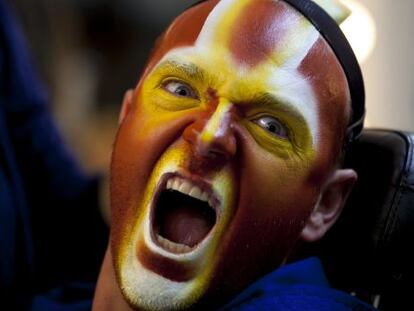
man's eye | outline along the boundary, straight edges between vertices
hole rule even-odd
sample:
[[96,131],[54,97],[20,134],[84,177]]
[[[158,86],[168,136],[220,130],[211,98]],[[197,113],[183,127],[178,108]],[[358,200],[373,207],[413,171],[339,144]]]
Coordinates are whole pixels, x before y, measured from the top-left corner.
[[289,132],[287,128],[282,122],[275,118],[270,116],[264,116],[266,117],[261,117],[253,121],[255,122],[255,123],[273,135],[283,139],[288,139],[289,135]]
[[197,93],[192,87],[185,83],[177,81],[168,81],[163,86],[165,90],[179,97],[184,97],[198,99],[198,95]]

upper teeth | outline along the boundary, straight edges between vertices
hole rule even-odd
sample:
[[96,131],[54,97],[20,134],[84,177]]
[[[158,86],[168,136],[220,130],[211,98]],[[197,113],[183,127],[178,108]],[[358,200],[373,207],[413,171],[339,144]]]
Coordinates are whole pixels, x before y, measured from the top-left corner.
[[185,180],[179,177],[173,177],[168,180],[167,183],[166,189],[170,189],[175,190],[195,198],[209,203],[210,206],[213,206],[213,201],[214,203],[213,197],[209,195],[206,191],[204,191],[199,187],[193,184],[187,180]]

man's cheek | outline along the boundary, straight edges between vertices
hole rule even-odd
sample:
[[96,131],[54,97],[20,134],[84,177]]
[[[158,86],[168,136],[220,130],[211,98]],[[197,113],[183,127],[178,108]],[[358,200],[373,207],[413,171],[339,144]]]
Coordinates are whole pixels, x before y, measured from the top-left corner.
[[[136,208],[143,196],[143,190],[151,173],[154,155],[151,140],[149,135],[145,133],[145,121],[138,115],[131,117],[131,115],[126,118],[120,127],[114,147],[112,156],[111,169],[111,188],[112,230],[111,235],[115,244],[121,243],[121,238],[128,236],[131,231],[131,227],[137,216]],[[141,128],[139,124],[143,125]]]
[[135,218],[134,205],[135,207],[137,201],[139,201],[142,195],[139,189],[143,186],[144,182],[143,178],[140,178],[139,169],[139,164],[131,161],[122,157],[118,157],[117,154],[123,152],[118,150],[113,155],[111,174],[111,201],[112,215],[111,224],[111,235],[113,243],[118,246],[121,242],[121,239],[125,238],[131,230],[132,223]]
[[183,114],[169,113],[148,109],[139,105],[123,123],[118,134],[115,148],[114,155],[119,155],[116,159],[128,166],[135,171],[139,173],[141,179],[147,179],[149,176],[153,167],[162,154],[177,138],[183,123],[185,124],[185,117]]
[[[242,163],[243,173],[241,177],[240,200],[245,206],[242,217],[248,219],[252,217],[257,217],[258,228],[257,232],[264,239],[269,236],[275,236],[273,230],[279,230],[277,235],[286,237],[286,242],[290,237],[294,237],[299,233],[304,221],[308,216],[317,198],[318,188],[318,184],[314,183],[310,184],[308,178],[313,160],[309,158],[303,159],[294,159],[288,160],[279,158],[259,148],[251,148],[246,154]],[[292,222],[292,218],[299,221]]]
[[[112,240],[117,248],[122,242],[121,239],[127,239],[131,236],[134,224],[141,214],[139,208],[144,198],[144,193],[155,166],[166,150],[172,146],[175,141],[179,140],[184,125],[188,123],[186,117],[183,113],[179,114],[165,113],[158,118],[153,114],[149,114],[144,110],[139,107],[135,111],[131,111],[129,116],[125,118],[119,130],[113,152],[111,167],[111,196],[112,218]],[[178,157],[182,153],[176,152]]]

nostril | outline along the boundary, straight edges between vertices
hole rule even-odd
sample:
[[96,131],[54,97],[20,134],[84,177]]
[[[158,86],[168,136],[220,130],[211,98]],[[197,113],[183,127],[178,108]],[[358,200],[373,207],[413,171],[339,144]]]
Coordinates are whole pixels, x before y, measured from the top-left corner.
[[199,152],[202,156],[212,158],[212,159],[216,158],[220,158],[225,157],[225,153],[219,150],[215,150],[207,147],[208,148],[199,148]]
[[219,137],[215,137],[212,141],[208,142],[203,142],[200,138],[197,144],[197,149],[200,155],[207,157],[216,159],[217,158],[226,158],[226,159],[230,158],[235,155],[236,149],[236,144],[235,139],[233,135],[229,134],[224,136]]
[[216,150],[210,150],[208,153],[209,156],[212,157],[220,157],[224,155],[224,153]]

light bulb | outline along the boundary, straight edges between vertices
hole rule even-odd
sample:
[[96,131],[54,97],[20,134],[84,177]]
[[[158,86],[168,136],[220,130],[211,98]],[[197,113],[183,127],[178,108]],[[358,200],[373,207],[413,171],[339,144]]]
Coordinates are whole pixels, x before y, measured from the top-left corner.
[[361,4],[354,0],[342,0],[340,1],[351,10],[351,14],[340,26],[354,51],[358,60],[361,64],[366,61],[371,54],[375,46],[376,40],[376,28],[374,19],[369,11]]

